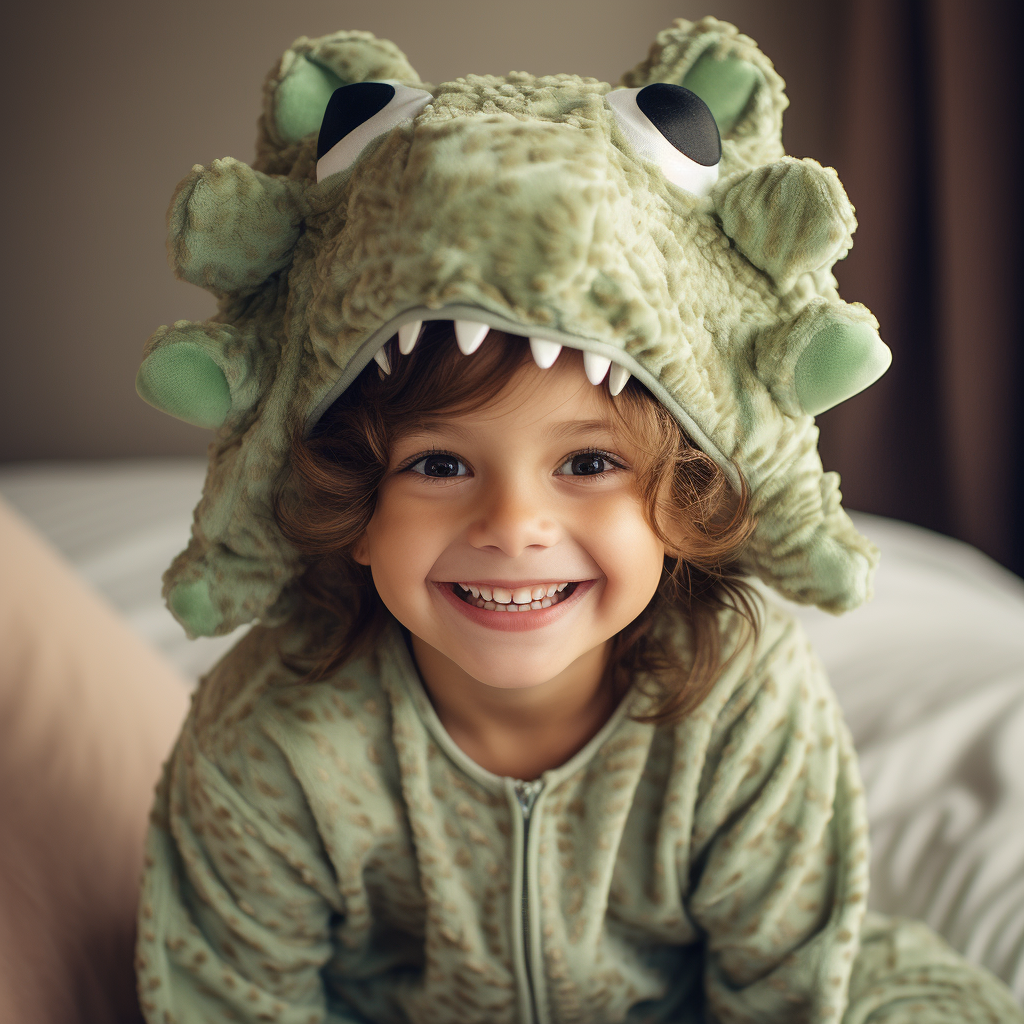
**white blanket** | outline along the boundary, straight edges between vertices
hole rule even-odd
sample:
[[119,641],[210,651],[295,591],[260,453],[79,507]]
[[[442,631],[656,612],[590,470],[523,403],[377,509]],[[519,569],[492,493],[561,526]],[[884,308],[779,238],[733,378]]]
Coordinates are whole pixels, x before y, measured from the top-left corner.
[[[969,958],[1004,978],[1024,1003],[1024,583],[965,545],[911,526],[872,516],[856,515],[857,524],[883,551],[874,602],[841,619],[794,605],[831,676],[860,752],[873,836],[872,907],[925,920]],[[0,467],[0,491],[124,614],[135,629],[163,651],[190,678],[195,679],[235,642],[237,636],[188,642],[160,600],[160,575],[185,542],[205,471],[203,460],[149,460],[140,462],[51,464]]]

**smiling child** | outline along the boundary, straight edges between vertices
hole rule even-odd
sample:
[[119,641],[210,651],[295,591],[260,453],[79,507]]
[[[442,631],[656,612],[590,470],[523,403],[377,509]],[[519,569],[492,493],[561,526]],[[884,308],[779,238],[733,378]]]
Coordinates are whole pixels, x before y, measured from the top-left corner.
[[822,472],[812,416],[872,383],[890,358],[866,309],[840,301],[830,267],[850,246],[854,214],[834,172],[781,153],[782,82],[752,41],[712,18],[669,28],[619,89],[579,76],[469,76],[429,89],[393,45],[354,31],[295,43],[267,80],[257,170],[227,159],[192,171],[172,201],[170,247],[177,271],[218,294],[218,317],[156,332],[139,375],[139,392],[163,410],[218,429],[191,543],[165,576],[168,604],[192,634],[226,632],[243,621],[260,620],[201,683],[156,796],[139,922],[138,989],[149,1024],[233,1021],[323,1024],[928,1024],[1024,1020],[1005,986],[963,960],[923,926],[867,913],[867,820],[851,741],[823,672],[793,616],[753,590],[752,574],[787,596],[840,613],[867,599],[877,553],[842,511],[836,476]]

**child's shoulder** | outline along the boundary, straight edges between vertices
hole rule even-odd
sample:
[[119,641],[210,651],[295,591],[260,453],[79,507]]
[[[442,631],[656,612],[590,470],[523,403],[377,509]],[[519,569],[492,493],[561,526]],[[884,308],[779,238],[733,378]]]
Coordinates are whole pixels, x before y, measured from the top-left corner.
[[290,622],[277,626],[255,625],[201,680],[194,696],[188,725],[200,747],[212,752],[215,747],[233,747],[247,735],[274,733],[281,735],[297,729],[309,736],[311,726],[321,722],[333,734],[349,732],[365,736],[375,720],[386,717],[386,699],[381,685],[379,657],[376,649],[317,679],[309,672],[316,662],[309,655],[320,650],[323,638],[315,627]]
[[[786,708],[808,701],[831,704],[834,697],[823,668],[814,651],[800,621],[792,610],[759,589],[754,607],[755,622],[736,609],[723,609],[718,615],[720,672],[706,698],[691,716],[724,725],[729,720],[749,714],[786,714]],[[681,634],[685,643],[686,632],[683,626]]]

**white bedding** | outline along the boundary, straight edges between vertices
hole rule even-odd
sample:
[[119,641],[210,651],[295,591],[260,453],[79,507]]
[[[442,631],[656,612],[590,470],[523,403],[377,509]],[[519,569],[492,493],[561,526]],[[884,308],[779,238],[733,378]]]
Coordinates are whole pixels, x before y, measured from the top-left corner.
[[[796,608],[830,674],[860,752],[873,838],[871,905],[880,910],[924,919],[971,959],[1004,978],[1024,1003],[1024,583],[969,547],[921,529],[872,516],[855,515],[858,524],[884,551],[873,602],[849,616],[834,618],[812,609]],[[236,636],[188,642],[160,600],[160,575],[185,542],[205,471],[204,460],[148,460],[131,462],[48,464],[0,467],[0,493],[29,519],[132,624],[193,680],[234,643]]]

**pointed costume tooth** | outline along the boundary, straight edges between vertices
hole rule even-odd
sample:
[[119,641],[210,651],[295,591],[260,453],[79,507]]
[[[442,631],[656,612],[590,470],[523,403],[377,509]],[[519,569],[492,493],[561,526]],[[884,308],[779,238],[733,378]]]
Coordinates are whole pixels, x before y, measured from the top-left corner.
[[601,383],[609,369],[611,362],[609,358],[598,355],[588,351],[584,351],[584,366],[586,374],[592,384],[597,385]]
[[408,355],[413,349],[418,339],[422,325],[422,321],[414,321],[403,325],[399,329],[398,333],[399,339],[399,350],[401,354]]
[[620,365],[616,364],[611,367],[609,374],[608,383],[610,394],[614,396],[618,395],[622,390],[630,377],[630,372]]
[[391,368],[387,353],[383,345],[374,355],[374,359],[378,364],[385,374],[390,374]]
[[534,361],[540,369],[547,369],[555,362],[562,348],[561,344],[544,339],[530,337],[529,342]]
[[490,329],[489,325],[471,321],[457,321],[455,323],[455,332],[457,344],[461,352],[465,355],[470,355],[479,348]]

